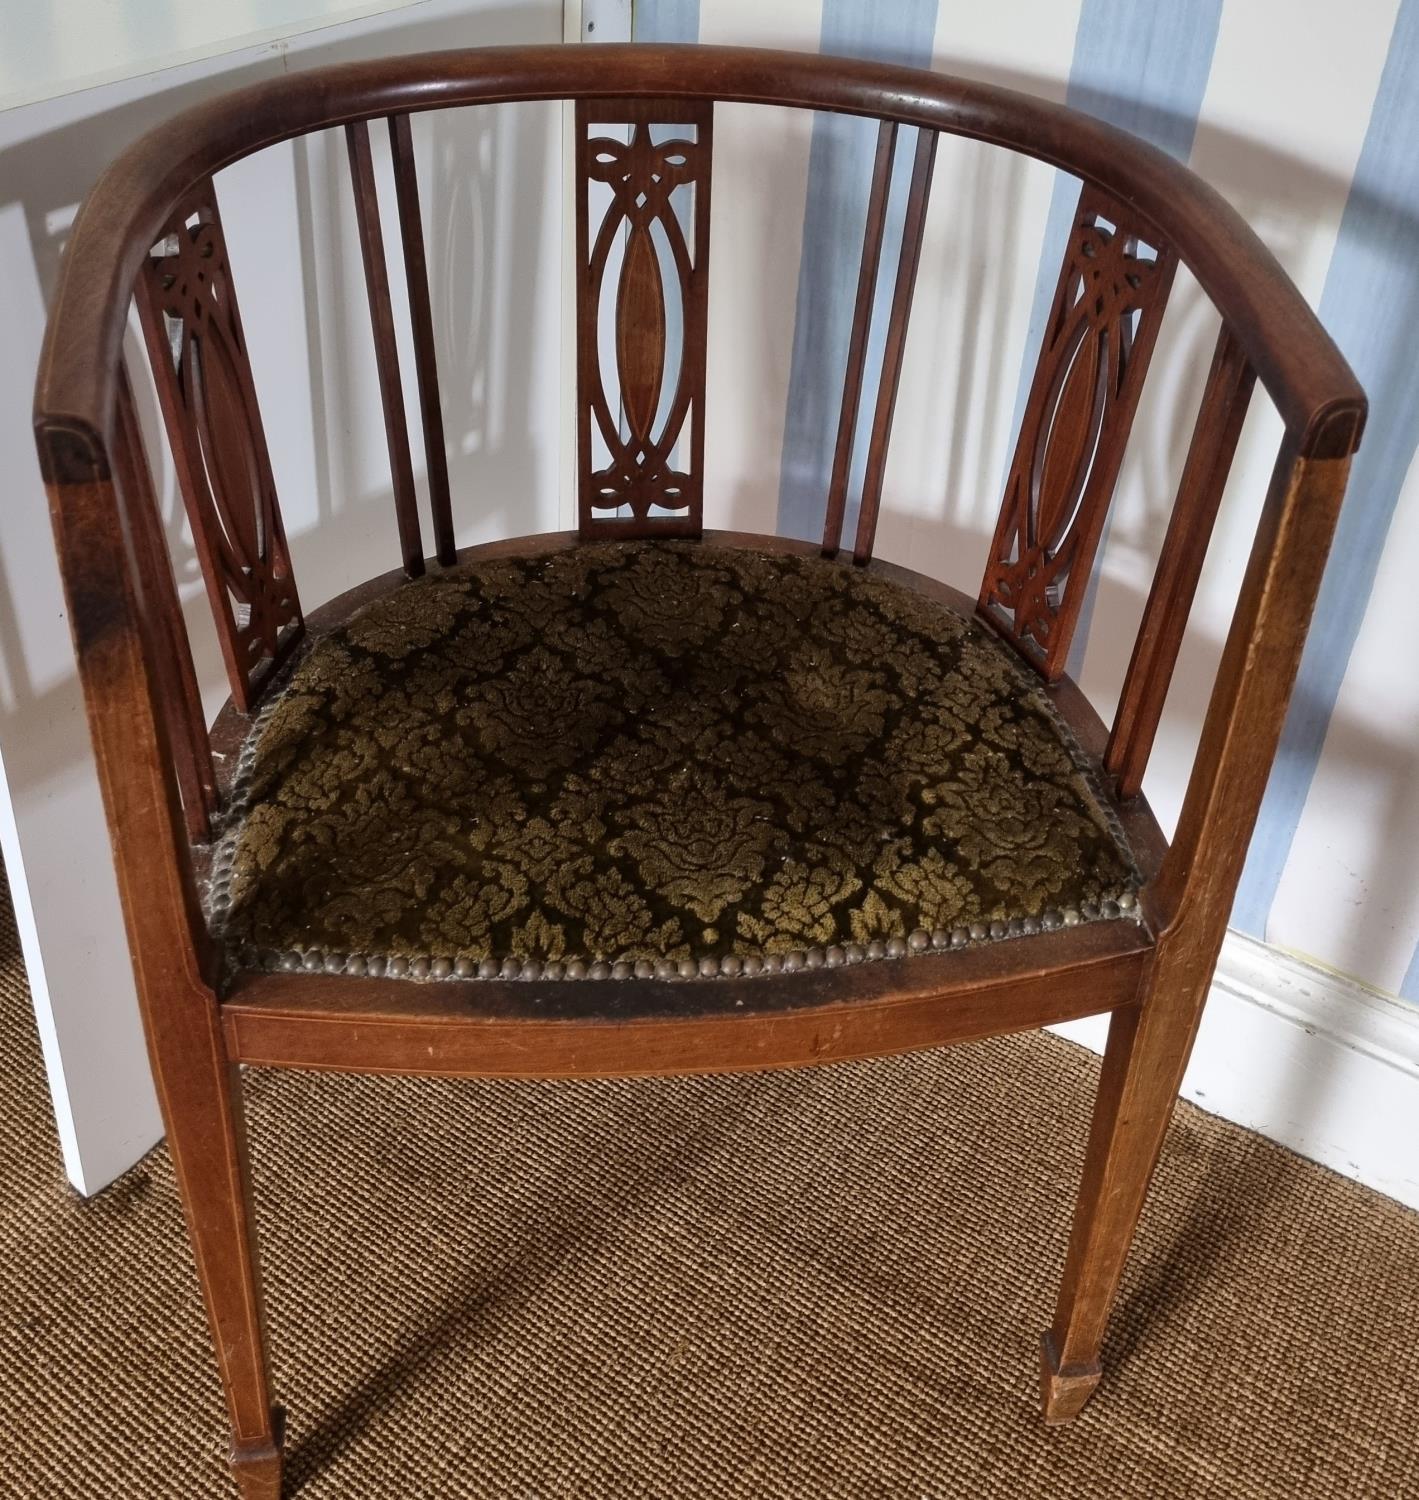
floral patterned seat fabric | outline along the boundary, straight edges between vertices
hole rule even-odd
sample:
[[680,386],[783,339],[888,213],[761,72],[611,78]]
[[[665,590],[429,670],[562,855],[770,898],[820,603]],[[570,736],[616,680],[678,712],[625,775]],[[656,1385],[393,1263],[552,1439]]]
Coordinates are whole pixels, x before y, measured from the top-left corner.
[[1130,908],[1137,873],[1079,751],[1036,680],[978,624],[875,571],[815,558],[691,541],[576,546],[532,557],[476,561],[400,586],[308,646],[250,736],[239,779],[238,813],[218,857],[217,908],[228,945],[251,965],[444,975],[628,973],[747,971],[937,948],[1113,915]]

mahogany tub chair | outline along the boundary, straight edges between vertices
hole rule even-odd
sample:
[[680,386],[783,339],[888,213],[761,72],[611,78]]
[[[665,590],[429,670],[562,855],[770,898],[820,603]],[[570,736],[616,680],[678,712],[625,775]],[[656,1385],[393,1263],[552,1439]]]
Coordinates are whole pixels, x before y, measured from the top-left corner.
[[[1351,371],[1283,271],[1234,210],[1183,166],[1137,139],[1050,102],[930,72],[817,56],[718,48],[568,47],[460,51],[333,68],[268,82],[184,112],[125,152],[93,189],[72,228],[38,377],[36,426],[151,1055],[230,1412],[236,1480],[249,1500],[281,1492],[281,1423],[269,1384],[239,1097],[240,1065],[451,1076],[582,1077],[785,1067],[923,1048],[1110,1012],[1108,1043],[1062,1286],[1042,1353],[1045,1420],[1073,1418],[1100,1381],[1100,1339],[1193,1040],[1285,711],[1366,404]],[[516,100],[575,100],[578,530],[456,550],[409,114]],[[821,544],[701,530],[712,135],[716,101],[843,112],[881,122]],[[1083,183],[977,599],[871,555],[938,133],[974,138],[1063,167]],[[305,615],[293,576],[213,186],[216,171],[266,146],[335,126],[345,127],[390,456],[400,567]],[[1117,710],[1107,727],[1063,670],[1170,286],[1185,263],[1222,325]],[[1285,429],[1173,841],[1162,836],[1139,788],[1254,382],[1273,400]],[[206,723],[122,353],[133,299],[233,689],[212,727]],[[429,558],[421,534],[368,128],[389,129],[435,542]],[[881,265],[893,159],[912,152],[900,255]],[[859,425],[877,275],[891,288],[880,379]],[[858,425],[866,455],[854,536],[842,537]]]

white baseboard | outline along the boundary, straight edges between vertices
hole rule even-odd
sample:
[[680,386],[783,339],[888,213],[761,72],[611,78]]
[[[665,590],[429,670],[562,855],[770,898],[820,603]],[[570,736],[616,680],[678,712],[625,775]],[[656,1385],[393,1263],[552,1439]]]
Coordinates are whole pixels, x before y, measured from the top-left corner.
[[[1356,981],[1234,931],[1227,935],[1182,1094],[1205,1110],[1255,1130],[1302,1155],[1412,1207],[1419,1208],[1419,1007],[1395,1000]],[[1101,1053],[1108,1018],[1094,1017],[1050,1029]]]

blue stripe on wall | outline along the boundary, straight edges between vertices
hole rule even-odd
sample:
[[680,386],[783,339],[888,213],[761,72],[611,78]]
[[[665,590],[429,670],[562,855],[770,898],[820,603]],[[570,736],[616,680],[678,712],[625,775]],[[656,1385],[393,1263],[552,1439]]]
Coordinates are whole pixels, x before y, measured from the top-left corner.
[[[1419,325],[1419,123],[1419,0],[1402,0],[1320,303],[1320,317],[1350,361],[1370,398],[1372,412],[1351,480],[1303,657],[1297,685],[1233,912],[1233,924],[1262,937],[1316,770],[1327,730],[1372,591],[1386,536],[1419,440],[1419,359],[1415,358],[1414,331]],[[1419,989],[1418,958],[1405,983]]]
[[[1223,0],[1176,0],[1166,5],[1138,5],[1135,0],[1082,0],[1065,103],[1144,138],[1183,161],[1190,153],[1217,39]],[[1056,175],[1016,399],[1013,432],[1018,433],[1078,194],[1078,180],[1061,173]],[[1067,670],[1076,677],[1081,668],[1099,582],[1099,566],[1108,539],[1106,528],[1087,589]]]
[[[806,539],[820,536],[841,398],[877,130],[876,122],[823,113],[814,117],[785,425],[777,525],[780,534]],[[938,0],[824,0],[820,51],[926,67],[931,61]],[[886,225],[878,299],[885,295],[900,244],[901,195],[898,191]],[[880,361],[880,315],[874,318],[875,355],[869,349],[868,372]],[[898,171],[910,155],[910,132],[898,140]],[[854,523],[849,515],[846,536]]]
[[1401,997],[1419,1004],[1419,946],[1417,946],[1400,989]]
[[698,41],[700,22],[700,0],[633,0],[632,39],[637,42],[669,44],[674,43],[693,43]]

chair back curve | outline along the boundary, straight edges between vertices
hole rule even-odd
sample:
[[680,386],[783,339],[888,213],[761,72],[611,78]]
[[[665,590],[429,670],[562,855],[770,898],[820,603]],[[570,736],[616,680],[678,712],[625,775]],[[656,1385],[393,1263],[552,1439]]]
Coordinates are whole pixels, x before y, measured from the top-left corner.
[[[578,537],[698,536],[702,529],[715,108],[720,102],[839,112],[876,121],[876,143],[820,548],[848,565],[871,561],[940,134],[963,136],[1056,165],[1081,181],[977,599],[977,613],[1048,685],[1060,682],[1172,284],[1185,265],[1222,322],[1156,571],[1101,761],[1120,800],[1138,796],[1248,403],[1258,384],[1275,404],[1285,430],[1175,839],[1143,903],[1159,933],[1185,922],[1204,945],[1219,940],[1277,740],[1366,405],[1353,373],[1274,257],[1221,196],[1167,154],[1083,114],[1017,92],[929,71],[813,55],[715,47],[569,46],[469,50],[380,60],[285,76],[190,108],[125,150],[88,195],[72,230],[50,316],[35,398],[36,432],[129,922],[139,959],[215,984],[195,880],[223,795],[122,352],[135,301],[169,445],[238,712],[250,715],[307,628],[267,447],[214,180],[223,167],[284,141],[338,127],[345,136],[393,495],[391,559],[410,577],[457,560],[411,117],[419,112],[534,100],[573,102]],[[395,320],[398,299],[407,310],[433,532],[430,552],[421,530]],[[370,128],[388,132],[404,285],[391,286]],[[887,233],[893,174],[907,185],[900,237]],[[850,478],[860,472],[860,502],[847,540]]]

